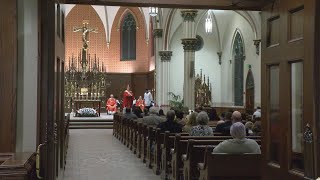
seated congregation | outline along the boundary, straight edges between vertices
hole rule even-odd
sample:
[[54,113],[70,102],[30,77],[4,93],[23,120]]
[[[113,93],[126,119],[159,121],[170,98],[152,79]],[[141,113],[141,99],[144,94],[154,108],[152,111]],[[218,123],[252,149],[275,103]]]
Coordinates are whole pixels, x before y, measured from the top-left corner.
[[[256,179],[261,179],[260,168],[260,164],[261,152],[260,148],[261,140],[261,112],[259,107],[252,116],[247,114],[242,114],[238,111],[230,111],[223,113],[219,116],[215,112],[214,114],[203,111],[197,112],[191,112],[187,115],[179,111],[169,110],[165,116],[162,110],[155,107],[151,107],[148,111],[142,112],[135,109],[126,109],[124,114],[115,114],[114,118],[113,135],[117,138],[135,154],[148,167],[152,169],[154,173],[161,176],[161,179],[186,180],[199,179],[203,180],[216,179],[235,179],[239,180]],[[233,173],[230,173],[229,169],[233,169]]]

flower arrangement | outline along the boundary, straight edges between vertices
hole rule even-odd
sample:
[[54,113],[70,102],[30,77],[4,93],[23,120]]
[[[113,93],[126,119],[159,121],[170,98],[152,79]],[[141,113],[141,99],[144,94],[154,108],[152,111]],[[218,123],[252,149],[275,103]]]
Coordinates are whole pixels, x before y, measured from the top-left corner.
[[97,111],[95,109],[91,108],[81,108],[83,109],[79,109],[77,112],[77,116],[80,117],[97,117],[98,115]]

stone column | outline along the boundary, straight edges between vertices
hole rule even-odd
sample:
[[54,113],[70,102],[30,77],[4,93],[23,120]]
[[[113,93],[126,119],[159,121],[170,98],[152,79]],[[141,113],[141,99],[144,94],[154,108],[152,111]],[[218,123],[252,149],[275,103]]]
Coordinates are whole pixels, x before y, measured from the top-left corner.
[[181,10],[181,15],[183,18],[184,37],[182,40],[182,42],[184,50],[184,79],[183,92],[184,106],[188,107],[189,109],[194,110],[195,106],[195,93],[194,89],[195,81],[195,52],[197,41],[195,31],[195,22],[194,20],[197,15],[198,10]]
[[160,106],[162,103],[161,99],[162,93],[162,91],[161,86],[162,86],[161,82],[162,74],[161,75],[162,70],[161,57],[158,53],[158,51],[162,50],[162,35],[163,30],[161,29],[154,29],[153,32],[154,41],[155,45],[155,51],[154,49],[155,55],[155,85],[156,93],[157,94],[153,95],[156,103]]
[[168,93],[170,92],[170,62],[172,54],[172,51],[159,51],[159,55],[161,58],[160,67],[161,65],[161,71],[159,72],[161,76],[160,81],[160,88],[162,93],[159,95],[161,96],[160,99],[159,99],[162,104],[161,105],[169,106],[169,97]]

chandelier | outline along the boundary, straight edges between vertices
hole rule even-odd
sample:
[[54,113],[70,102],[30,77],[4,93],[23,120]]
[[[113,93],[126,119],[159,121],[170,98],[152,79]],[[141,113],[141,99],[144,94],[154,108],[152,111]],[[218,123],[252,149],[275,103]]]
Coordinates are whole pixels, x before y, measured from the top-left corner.
[[213,20],[212,15],[213,17],[212,13],[214,13],[210,10],[208,10],[207,15],[205,22],[205,30],[207,34],[211,34],[212,32]]
[[149,7],[149,15],[153,17],[157,16],[158,14],[158,8],[156,7]]

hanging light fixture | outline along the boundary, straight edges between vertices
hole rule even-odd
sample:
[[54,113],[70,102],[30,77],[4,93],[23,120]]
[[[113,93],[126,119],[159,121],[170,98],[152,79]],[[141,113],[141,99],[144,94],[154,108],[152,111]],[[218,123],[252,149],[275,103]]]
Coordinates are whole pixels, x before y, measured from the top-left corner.
[[156,7],[149,7],[149,15],[153,17],[157,16],[158,14],[158,8]]
[[207,34],[211,34],[212,32],[212,27],[213,23],[212,12],[213,11],[209,10],[208,11],[205,24],[205,30]]

